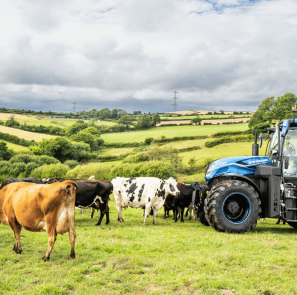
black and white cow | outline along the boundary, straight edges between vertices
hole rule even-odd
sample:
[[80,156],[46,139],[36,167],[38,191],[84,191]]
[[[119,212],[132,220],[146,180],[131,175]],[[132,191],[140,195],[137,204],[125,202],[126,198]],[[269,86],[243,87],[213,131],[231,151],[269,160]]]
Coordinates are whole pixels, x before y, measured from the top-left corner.
[[124,222],[121,212],[122,208],[130,207],[135,208],[145,208],[145,215],[143,223],[145,226],[151,207],[153,210],[153,224],[157,225],[156,220],[157,212],[164,204],[166,198],[168,194],[171,194],[177,196],[179,195],[179,191],[177,188],[177,182],[172,178],[167,179],[169,180],[160,179],[153,177],[146,177],[128,178],[116,177],[111,181],[113,185],[113,190],[116,203],[116,208],[118,212],[118,221]]
[[34,177],[30,177],[26,178],[8,178],[3,181],[0,188],[1,189],[7,185],[11,183],[19,182],[23,182],[39,184],[44,184],[43,180],[32,178]]
[[[112,192],[113,186],[111,182],[106,180],[94,180],[74,179],[70,179],[77,184],[78,188],[76,192],[76,197],[75,206],[79,208],[90,208],[90,207],[95,209],[100,210],[100,216],[97,224],[95,225],[100,225],[105,214],[106,214],[106,224],[110,223],[109,222],[109,209],[108,204],[109,200],[109,196]],[[60,182],[65,181],[65,179],[57,178],[47,179],[47,183],[52,183],[57,181]]]

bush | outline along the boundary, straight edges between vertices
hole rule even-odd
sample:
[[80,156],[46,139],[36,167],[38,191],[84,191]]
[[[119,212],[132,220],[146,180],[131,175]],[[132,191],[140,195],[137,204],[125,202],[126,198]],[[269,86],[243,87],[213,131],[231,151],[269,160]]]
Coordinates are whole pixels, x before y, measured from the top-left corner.
[[202,163],[203,167],[206,167],[215,160],[212,158],[207,158],[203,160],[203,165]]
[[110,174],[110,169],[108,166],[100,164],[101,163],[89,163],[91,164],[77,166],[73,169],[67,172],[66,177],[70,179],[89,179],[89,177],[94,175],[96,180],[108,180],[110,179],[109,172]]
[[152,177],[165,178],[174,177],[175,173],[171,163],[160,161],[151,161],[149,162],[134,164],[127,163],[118,165],[111,170],[110,175],[111,178],[114,178],[118,176],[123,177]]
[[123,163],[140,163],[145,161],[149,161],[149,158],[147,154],[142,152],[143,153],[134,154],[136,155],[131,155],[127,157],[123,160]]
[[53,157],[52,157],[45,155],[40,156],[27,154],[19,154],[14,156],[10,159],[10,163],[23,163],[27,164],[28,163],[33,162],[39,165],[40,166],[46,164],[56,164],[61,162]]
[[38,165],[38,164],[34,162],[31,162],[27,164],[26,167],[25,172],[25,176],[23,177],[29,177],[34,169],[38,168],[41,165]]
[[149,138],[145,138],[144,143],[146,145],[150,145],[154,140],[155,139],[151,137]]
[[62,164],[53,164],[49,165],[45,165],[37,168],[32,171],[31,176],[37,179],[50,178],[65,178],[67,173],[70,169],[69,166]]
[[79,163],[77,161],[73,160],[68,160],[63,163],[68,166],[69,166],[70,169],[72,169],[79,165]]

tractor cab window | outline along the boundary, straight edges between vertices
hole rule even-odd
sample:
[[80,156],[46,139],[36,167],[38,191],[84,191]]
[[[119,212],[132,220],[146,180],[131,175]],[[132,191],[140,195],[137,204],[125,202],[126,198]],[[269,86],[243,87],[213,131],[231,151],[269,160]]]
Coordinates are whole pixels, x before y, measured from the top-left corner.
[[[283,156],[285,156],[289,158],[289,162],[288,169],[285,169],[285,166],[283,167],[284,175],[285,176],[289,177],[289,176],[293,177],[297,177],[297,156],[296,152],[297,144],[297,129],[289,129],[289,130],[286,136],[283,149]],[[283,160],[284,164],[285,165],[285,160],[284,162]]]
[[266,156],[270,157],[272,150],[275,149],[277,150],[278,148],[278,132],[275,132],[272,137],[270,141],[270,145],[268,149],[267,154]]

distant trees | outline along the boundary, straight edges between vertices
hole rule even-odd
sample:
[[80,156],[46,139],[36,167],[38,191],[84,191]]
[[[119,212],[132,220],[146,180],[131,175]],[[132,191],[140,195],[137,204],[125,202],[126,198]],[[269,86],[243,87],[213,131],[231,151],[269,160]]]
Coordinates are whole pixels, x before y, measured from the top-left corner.
[[249,128],[256,128],[258,124],[266,123],[269,125],[273,119],[278,120],[288,119],[292,117],[292,107],[296,106],[297,102],[297,96],[292,93],[288,93],[276,99],[273,97],[269,97],[263,100],[259,106],[257,110],[251,118],[249,122]]
[[1,141],[0,142],[0,161],[7,160],[8,160],[15,155],[14,151],[10,149],[8,149],[7,144],[5,142]]
[[202,120],[199,116],[197,116],[191,120],[192,123],[200,125]]

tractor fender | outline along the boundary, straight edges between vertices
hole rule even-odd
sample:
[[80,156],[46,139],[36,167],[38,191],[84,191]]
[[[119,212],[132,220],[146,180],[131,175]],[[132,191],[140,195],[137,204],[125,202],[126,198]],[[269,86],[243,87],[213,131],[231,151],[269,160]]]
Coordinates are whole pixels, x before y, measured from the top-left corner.
[[266,209],[265,199],[260,189],[256,183],[249,178],[245,176],[239,176],[241,175],[235,176],[224,176],[220,175],[222,176],[216,176],[209,180],[207,184],[210,190],[212,186],[224,180],[238,180],[246,182],[254,188],[259,195],[259,197],[261,201],[261,207],[262,211],[261,214],[261,218],[265,218],[266,213],[265,207]]

